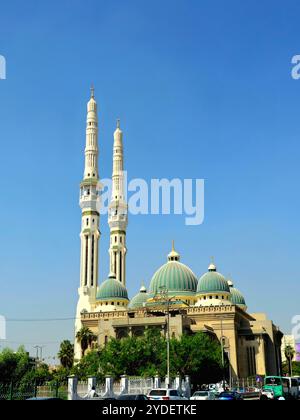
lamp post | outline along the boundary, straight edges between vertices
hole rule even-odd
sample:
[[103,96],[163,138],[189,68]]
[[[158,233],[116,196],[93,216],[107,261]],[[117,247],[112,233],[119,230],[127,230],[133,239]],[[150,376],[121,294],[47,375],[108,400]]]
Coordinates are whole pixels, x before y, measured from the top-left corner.
[[170,313],[169,309],[170,303],[170,299],[168,296],[168,289],[165,287],[161,287],[159,292],[161,300],[166,304],[166,325],[167,329],[166,333],[167,349],[167,375],[168,389],[170,386]]
[[221,346],[222,358],[222,362],[223,380],[223,389],[225,392],[225,366],[224,349],[224,344],[223,327],[223,320],[221,316]]
[[154,300],[161,301],[165,306],[166,304],[166,329],[167,355],[167,375],[168,387],[170,387],[170,302],[173,301],[177,302],[176,296],[169,297],[169,291],[166,286],[159,287],[159,291],[154,298]]
[[[46,346],[41,346],[37,345],[33,347],[36,349],[36,367],[39,360],[41,362],[43,361],[42,358],[42,354],[43,348]],[[40,351],[40,359],[39,356],[39,349]]]
[[166,305],[166,332],[167,352],[167,375],[168,389],[170,386],[170,309],[170,301],[174,298],[169,298],[168,293],[168,289],[164,286],[163,286],[158,289],[160,289],[159,293],[155,296],[155,299],[163,302],[164,305]]

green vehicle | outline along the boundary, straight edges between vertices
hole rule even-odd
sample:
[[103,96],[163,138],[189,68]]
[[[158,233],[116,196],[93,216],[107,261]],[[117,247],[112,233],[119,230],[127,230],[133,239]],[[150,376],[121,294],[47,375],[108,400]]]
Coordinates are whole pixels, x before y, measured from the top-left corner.
[[298,398],[298,390],[296,385],[296,381],[292,380],[292,378],[276,376],[269,376],[265,377],[263,389],[261,393],[261,399],[287,399]]

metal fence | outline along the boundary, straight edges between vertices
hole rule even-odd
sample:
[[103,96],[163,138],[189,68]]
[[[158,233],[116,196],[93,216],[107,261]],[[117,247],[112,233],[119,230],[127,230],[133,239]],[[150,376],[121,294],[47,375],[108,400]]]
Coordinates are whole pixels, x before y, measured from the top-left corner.
[[232,379],[230,388],[232,389],[241,390],[247,390],[260,389],[262,386],[261,382],[257,383],[255,378],[244,378],[240,379],[233,380]]
[[61,385],[58,383],[49,383],[42,386],[39,386],[34,382],[26,384],[18,385],[18,386],[12,383],[8,384],[0,384],[0,400],[26,400],[30,398],[54,398],[67,399],[67,395],[68,391],[67,389],[67,385]]
[[143,394],[147,395],[154,386],[154,382],[152,378],[129,378],[128,385],[128,393],[131,394]]

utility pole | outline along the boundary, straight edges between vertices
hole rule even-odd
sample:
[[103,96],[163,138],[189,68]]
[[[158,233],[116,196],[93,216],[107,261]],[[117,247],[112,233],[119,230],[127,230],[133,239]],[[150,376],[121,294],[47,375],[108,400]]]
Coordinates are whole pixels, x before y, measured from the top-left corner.
[[[43,348],[46,346],[42,346],[36,345],[34,347],[36,350],[36,364],[35,364],[37,368],[38,361],[41,361],[42,363],[42,356]],[[39,355],[39,349],[40,351],[40,358]]]
[[161,287],[159,292],[161,300],[166,304],[166,329],[167,353],[167,375],[168,389],[170,386],[170,312],[169,308],[170,304],[170,300],[168,296],[168,289],[165,287]]
[[169,298],[168,293],[168,289],[164,286],[159,288],[161,289],[160,290],[155,298],[163,303],[166,307],[166,331],[167,353],[167,374],[166,378],[168,383],[168,389],[170,386],[170,300],[173,298]]
[[223,332],[223,320],[221,315],[221,346],[222,358],[222,362],[223,380],[223,389],[225,392],[225,366],[224,349]]

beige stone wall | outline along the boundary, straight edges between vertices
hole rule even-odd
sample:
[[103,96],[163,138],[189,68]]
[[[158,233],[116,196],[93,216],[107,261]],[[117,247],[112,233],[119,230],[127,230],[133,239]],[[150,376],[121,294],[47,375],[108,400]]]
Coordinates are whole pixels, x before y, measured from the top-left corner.
[[[186,329],[195,332],[202,331],[216,336],[221,343],[222,336],[224,340],[224,349],[229,355],[232,379],[249,377],[249,352],[253,357],[252,370],[257,374],[261,375],[278,373],[276,358],[277,347],[275,338],[278,331],[271,321],[267,320],[265,314],[258,314],[257,319],[233,305],[214,307],[192,307],[187,309],[185,314],[170,315],[170,336],[179,338]],[[120,338],[124,333],[130,336],[140,334],[148,327],[156,327],[160,329],[162,334],[166,334],[166,317],[152,312],[150,314],[143,310],[134,312],[134,317],[128,315],[126,311],[84,314],[82,318],[82,324],[90,328],[98,337],[98,344],[102,346],[112,337]]]

